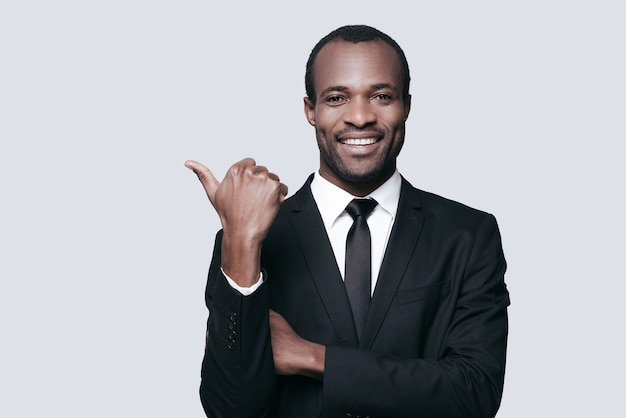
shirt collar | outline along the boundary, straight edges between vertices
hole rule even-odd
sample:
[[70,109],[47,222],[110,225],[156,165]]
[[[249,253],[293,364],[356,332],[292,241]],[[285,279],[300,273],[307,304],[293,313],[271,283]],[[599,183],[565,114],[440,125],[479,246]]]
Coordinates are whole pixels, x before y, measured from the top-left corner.
[[[318,207],[323,221],[327,229],[331,229],[335,221],[343,212],[350,201],[356,197],[328,181],[316,172],[311,183],[311,191]],[[400,195],[401,183],[401,177],[397,169],[396,169],[392,176],[384,183],[365,197],[374,198],[378,202],[378,206],[389,214],[393,220],[396,214]]]

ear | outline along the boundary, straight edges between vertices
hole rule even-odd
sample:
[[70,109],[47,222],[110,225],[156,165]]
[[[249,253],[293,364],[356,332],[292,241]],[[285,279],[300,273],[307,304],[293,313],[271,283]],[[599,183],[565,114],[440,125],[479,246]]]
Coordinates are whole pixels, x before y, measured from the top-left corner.
[[412,96],[410,95],[409,94],[404,103],[404,120],[406,121],[408,118],[410,112],[411,106],[411,100]]
[[304,109],[305,115],[309,123],[313,126],[315,126],[315,104],[308,97],[304,97]]

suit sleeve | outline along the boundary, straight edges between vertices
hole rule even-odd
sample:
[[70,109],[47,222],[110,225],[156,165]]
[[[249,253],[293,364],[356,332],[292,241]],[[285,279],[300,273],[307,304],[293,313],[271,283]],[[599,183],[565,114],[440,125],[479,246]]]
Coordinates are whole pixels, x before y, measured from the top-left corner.
[[253,417],[258,418],[266,415],[270,405],[273,394],[275,379],[268,315],[269,309],[269,298],[266,284],[260,286],[252,295],[243,296],[229,285],[221,270],[221,239],[222,235],[221,230],[217,236],[207,282],[206,303],[209,310],[206,347],[201,374],[200,396],[206,415],[211,418]]
[[463,417],[482,418],[493,417],[499,408],[503,387],[508,322],[506,310],[510,300],[504,282],[505,262],[498,228],[493,216],[485,214],[477,229],[472,250],[467,260],[454,309],[439,358],[427,359],[393,357],[355,348],[334,346],[327,347],[323,393],[324,416],[343,416],[349,412],[353,416],[436,417]]

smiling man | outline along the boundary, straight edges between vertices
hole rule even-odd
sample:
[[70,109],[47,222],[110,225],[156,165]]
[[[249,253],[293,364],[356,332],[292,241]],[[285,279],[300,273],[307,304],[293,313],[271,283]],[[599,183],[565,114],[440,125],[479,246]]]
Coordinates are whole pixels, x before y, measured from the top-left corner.
[[208,168],[195,161],[185,162],[199,177],[224,227],[217,235],[206,290],[206,303],[210,312],[200,394],[208,418],[229,417],[493,417],[498,409],[503,388],[506,347],[508,294],[504,282],[505,263],[496,221],[492,215],[414,188],[398,172],[395,161],[402,148],[411,101],[409,68],[402,49],[388,35],[368,26],[344,26],[330,33],[315,46],[306,65],[304,111],[315,131],[320,153],[320,166],[299,191],[285,201],[287,189],[278,176],[248,158],[233,165],[220,183]]

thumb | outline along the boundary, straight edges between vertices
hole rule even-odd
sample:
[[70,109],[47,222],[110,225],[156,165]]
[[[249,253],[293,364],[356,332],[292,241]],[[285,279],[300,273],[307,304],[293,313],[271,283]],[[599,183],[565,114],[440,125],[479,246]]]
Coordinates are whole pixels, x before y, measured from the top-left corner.
[[193,160],[188,160],[183,164],[197,175],[205,190],[212,203],[214,200],[215,193],[220,184],[220,183],[209,169],[209,168],[198,162]]

